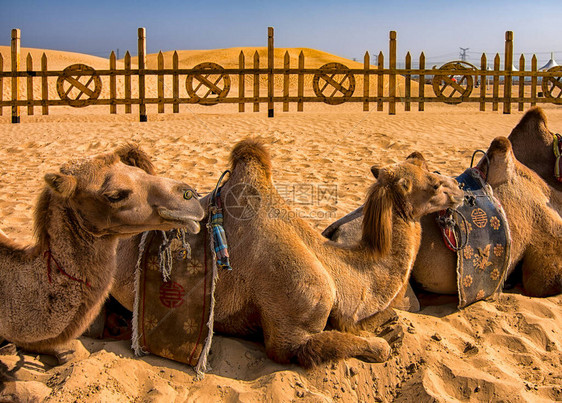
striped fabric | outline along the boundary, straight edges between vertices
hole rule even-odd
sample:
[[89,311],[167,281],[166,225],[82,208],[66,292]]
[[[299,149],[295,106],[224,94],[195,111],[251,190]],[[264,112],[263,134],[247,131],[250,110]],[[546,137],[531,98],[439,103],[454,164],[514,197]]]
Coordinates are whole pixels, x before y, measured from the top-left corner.
[[217,267],[229,270],[232,270],[232,267],[230,266],[229,259],[228,247],[225,232],[223,226],[223,218],[222,209],[218,208],[212,208],[211,225],[211,230],[213,238],[214,249],[216,255]]

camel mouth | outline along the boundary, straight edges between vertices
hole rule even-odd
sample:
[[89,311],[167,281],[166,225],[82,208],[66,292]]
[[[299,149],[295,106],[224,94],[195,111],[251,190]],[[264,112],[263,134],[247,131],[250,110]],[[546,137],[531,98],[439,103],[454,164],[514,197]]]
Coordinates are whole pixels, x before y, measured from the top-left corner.
[[199,223],[193,215],[187,215],[183,212],[173,211],[163,207],[158,208],[158,213],[161,218],[169,222],[177,223],[179,227],[184,227],[190,232],[195,234],[199,232],[200,228]]

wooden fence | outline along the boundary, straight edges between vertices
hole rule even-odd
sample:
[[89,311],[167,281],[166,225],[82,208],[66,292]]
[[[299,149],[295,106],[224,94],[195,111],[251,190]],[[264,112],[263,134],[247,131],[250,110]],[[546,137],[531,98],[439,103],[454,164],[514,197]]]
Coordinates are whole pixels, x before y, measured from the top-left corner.
[[[426,102],[441,102],[452,104],[467,102],[478,103],[483,112],[490,103],[494,112],[503,104],[503,113],[510,113],[512,104],[516,103],[520,112],[526,103],[533,106],[539,103],[552,103],[562,105],[562,67],[558,66],[545,71],[538,71],[536,55],[531,59],[531,70],[525,70],[526,61],[523,55],[519,58],[518,72],[513,70],[513,33],[507,30],[505,38],[504,69],[500,69],[500,57],[497,53],[493,60],[493,69],[489,70],[486,54],[482,55],[479,67],[464,61],[451,61],[438,68],[426,69],[424,52],[420,54],[418,68],[412,68],[412,56],[407,52],[403,69],[397,68],[397,43],[395,30],[390,32],[388,67],[384,65],[383,51],[378,54],[376,67],[371,65],[369,52],[365,52],[363,68],[350,68],[340,63],[328,63],[318,68],[305,68],[305,56],[300,52],[297,67],[291,66],[289,54],[285,54],[282,68],[274,68],[274,32],[271,26],[268,30],[267,67],[261,66],[258,53],[254,54],[252,65],[247,67],[244,52],[239,53],[239,67],[227,69],[215,63],[201,63],[191,68],[179,68],[177,51],[173,56],[173,68],[164,68],[164,56],[159,52],[157,69],[146,69],[146,33],[144,28],[138,28],[138,68],[132,68],[130,53],[126,53],[122,68],[118,68],[115,53],[111,52],[108,69],[98,70],[83,64],[73,64],[60,71],[48,71],[47,58],[43,52],[40,70],[34,70],[31,55],[27,56],[25,69],[21,70],[20,51],[20,29],[12,29],[11,50],[11,69],[4,72],[4,61],[0,54],[0,89],[4,88],[3,78],[11,78],[11,99],[5,101],[0,90],[0,116],[4,107],[11,107],[13,124],[20,122],[20,107],[27,107],[27,114],[32,116],[35,107],[41,107],[42,114],[48,114],[50,106],[84,107],[90,105],[108,105],[110,113],[116,114],[119,105],[124,105],[124,113],[132,113],[132,105],[138,105],[140,121],[147,121],[147,105],[156,104],[158,113],[163,113],[166,105],[172,105],[173,113],[178,113],[180,104],[213,105],[223,103],[239,104],[238,111],[244,113],[246,104],[253,105],[253,111],[258,113],[261,104],[267,103],[268,117],[274,117],[275,104],[281,104],[284,112],[289,111],[289,104],[296,104],[296,111],[304,111],[304,103],[321,102],[331,105],[338,105],[348,102],[361,103],[365,112],[374,104],[377,111],[383,111],[385,103],[389,114],[396,114],[396,103],[403,103],[405,111],[410,111],[414,103],[421,112]],[[157,97],[147,97],[146,79],[157,78]],[[49,78],[56,79],[57,99],[49,99]],[[34,99],[34,80],[40,80],[41,99]],[[165,97],[165,78],[172,81],[172,96]],[[260,94],[260,78],[267,78],[267,94]],[[102,85],[109,80],[109,96],[101,99]],[[231,89],[231,75],[238,81],[237,95]],[[26,80],[26,96],[20,92],[20,80]],[[117,97],[117,77],[125,88],[119,89],[123,96]],[[180,77],[185,77],[185,93],[180,93]],[[275,77],[281,79],[283,86],[275,90]],[[136,86],[136,96],[132,96],[132,77]],[[305,90],[305,76],[312,87]],[[289,84],[296,76],[296,86]],[[246,88],[248,80],[254,84]],[[362,91],[356,91],[362,85]]]

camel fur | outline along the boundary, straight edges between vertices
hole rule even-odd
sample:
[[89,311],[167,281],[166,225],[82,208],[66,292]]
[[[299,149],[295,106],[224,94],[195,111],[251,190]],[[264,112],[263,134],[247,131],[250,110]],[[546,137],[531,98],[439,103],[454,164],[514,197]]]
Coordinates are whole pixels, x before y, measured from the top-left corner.
[[26,350],[56,354],[65,351],[65,343],[75,344],[68,357],[59,356],[61,363],[71,358],[73,348],[78,348],[73,340],[83,332],[98,313],[109,292],[116,266],[115,255],[119,238],[150,230],[167,230],[185,226],[193,232],[199,231],[198,220],[203,219],[204,211],[195,197],[184,198],[185,191],[195,193],[187,184],[153,175],[153,166],[146,154],[138,146],[126,145],[113,152],[86,159],[73,161],[62,166],[59,172],[45,174],[46,184],[39,197],[34,213],[35,245],[22,247],[0,234],[0,336]]
[[[224,209],[224,226],[229,243],[232,271],[221,271],[217,283],[214,328],[220,333],[239,336],[247,336],[262,332],[268,357],[280,363],[295,362],[306,368],[329,360],[357,357],[370,362],[386,361],[390,351],[387,341],[368,332],[376,315],[385,310],[408,279],[421,237],[420,216],[459,204],[463,196],[455,180],[428,171],[420,154],[404,162],[376,169],[375,180],[368,193],[366,204],[367,214],[360,241],[351,246],[343,246],[326,240],[304,221],[292,214],[284,214],[291,209],[276,191],[271,178],[271,162],[267,151],[262,144],[254,140],[245,140],[235,146],[231,155],[231,174],[221,191]],[[130,272],[135,263],[131,247],[128,253],[118,256],[120,272]],[[327,325],[334,330],[326,330]]]
[[[482,159],[478,165],[482,172],[488,171],[488,181],[505,211],[510,227],[512,240],[511,249],[511,262],[506,275],[511,274],[518,263],[522,261],[524,291],[529,296],[548,296],[562,292],[562,219],[560,215],[562,204],[561,193],[546,184],[539,175],[516,159],[510,141],[504,137],[498,137],[491,144],[487,153],[491,163],[488,170],[486,159]],[[423,230],[421,246],[412,273],[413,280],[424,290],[441,294],[457,294],[456,263],[456,254],[446,248],[439,229],[435,223],[435,216],[422,217],[421,223]],[[358,227],[361,221],[359,210],[353,213],[353,220],[331,231],[332,239],[343,234],[347,240],[358,237]]]

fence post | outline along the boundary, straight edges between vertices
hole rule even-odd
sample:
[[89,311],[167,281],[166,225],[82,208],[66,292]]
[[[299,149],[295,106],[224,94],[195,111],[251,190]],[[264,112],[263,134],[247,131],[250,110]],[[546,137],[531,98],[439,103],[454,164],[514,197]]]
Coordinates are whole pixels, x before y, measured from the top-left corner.
[[512,83],[513,57],[513,31],[506,31],[505,38],[505,57],[504,55],[505,63],[504,92],[504,103],[503,114],[511,114],[511,105]]
[[383,111],[384,84],[384,72],[383,74],[384,66],[384,54],[380,51],[377,59],[378,63],[377,70],[377,99],[378,97],[377,106],[377,111]]
[[498,53],[496,53],[496,55],[494,59],[494,66],[493,89],[493,101],[492,110],[494,111],[498,111],[499,93],[499,82],[500,62],[500,58]]
[[364,94],[363,111],[369,111],[369,99],[368,101],[369,96],[370,78],[369,74],[370,66],[370,56],[368,51],[366,51],[364,57]]
[[241,49],[239,56],[239,67],[240,71],[239,76],[239,97],[241,101],[239,105],[239,112],[244,112],[245,110],[245,104],[243,100],[245,96],[245,76],[243,71],[245,68],[245,57],[243,52]]
[[274,27],[268,27],[268,117],[273,118],[274,116],[274,104],[273,100],[274,92],[274,76],[273,72],[274,64]]
[[43,53],[41,59],[42,81],[42,86],[41,84],[42,92],[42,115],[48,115],[48,103],[47,105],[48,97],[48,80],[47,73],[48,69],[47,64],[47,57],[45,53]]
[[286,51],[284,57],[284,71],[285,69],[284,78],[284,85],[283,96],[284,100],[283,103],[283,111],[288,113],[289,109],[289,103],[288,99],[289,95],[289,79],[290,79],[288,71],[290,68],[290,56],[288,51]]
[[124,76],[125,96],[126,101],[125,106],[125,113],[132,113],[131,92],[131,57],[128,49],[125,54],[124,60],[125,78]]
[[16,73],[20,70],[20,29],[12,29],[11,34],[11,69],[13,74],[12,77],[12,99],[13,103],[12,110],[12,123],[20,123],[20,107],[15,103],[19,101],[19,78]]
[[[419,96],[418,111],[424,111],[424,107],[425,85],[425,77],[424,73],[419,75],[419,79],[418,96]],[[419,60],[419,69],[423,71],[424,69],[425,71],[425,56],[424,52],[421,52]]]
[[[406,73],[405,88],[405,106],[404,104],[405,111],[410,111],[410,107],[411,87],[411,72],[409,71]],[[405,60],[405,68],[406,70],[411,70],[411,57],[410,52],[407,52],[407,54]]]
[[31,53],[28,53],[26,60],[26,69],[28,73],[27,80],[27,99],[28,103],[27,114],[32,116],[34,113],[34,108],[32,103],[34,98],[33,89],[33,76],[31,72],[33,71],[33,62],[32,58]]
[[117,113],[116,94],[116,55],[113,50],[110,55],[110,62],[109,60],[111,74],[110,77],[110,114],[115,114]]
[[537,74],[538,69],[537,68],[537,59],[535,53],[532,58],[531,65],[531,71],[533,74],[531,80],[531,107],[532,107],[536,106],[537,96],[537,83],[538,79],[536,74]]
[[165,109],[164,98],[164,74],[161,72],[164,68],[164,59],[162,51],[160,50],[157,57],[158,69],[159,71],[157,80],[158,84],[157,83],[158,103],[158,113],[164,113]]
[[390,99],[389,106],[389,115],[396,115],[396,98],[395,100],[396,92],[396,31],[390,31],[389,58],[389,67],[390,71],[389,76],[389,95]]
[[483,53],[481,57],[481,64],[480,87],[480,111],[485,111],[485,100],[487,88],[487,58],[485,53]]
[[253,111],[255,112],[259,112],[259,96],[260,88],[259,77],[259,73],[257,72],[259,68],[259,54],[257,50],[256,50],[254,54],[254,70],[255,70],[253,83],[254,85],[254,102]]
[[[524,92],[525,76],[521,74],[518,78],[519,90],[519,98],[520,98],[518,110],[523,112],[524,108]],[[524,73],[525,71],[525,58],[523,54],[521,54],[519,61],[519,69],[520,73]]]
[[138,28],[138,66],[139,74],[138,80],[139,90],[139,116],[140,122],[147,122],[147,116],[145,100],[145,76],[146,48],[146,32],[145,28]]
[[[4,101],[3,100],[3,76],[0,74],[0,102]],[[3,58],[1,54],[0,55],[0,73],[4,73],[3,72]],[[4,115],[3,114],[3,106],[0,105],[0,116]]]
[[174,51],[172,61],[172,67],[174,71],[173,74],[173,100],[174,98],[173,107],[173,113],[179,113],[179,76],[178,72],[179,66],[179,57],[177,51]]
[[298,113],[303,111],[303,107],[304,101],[303,103],[304,89],[304,73],[301,71],[304,70],[304,63],[305,65],[303,51],[301,50],[299,54],[298,61],[298,71],[299,69],[298,78],[298,98],[297,109]]

